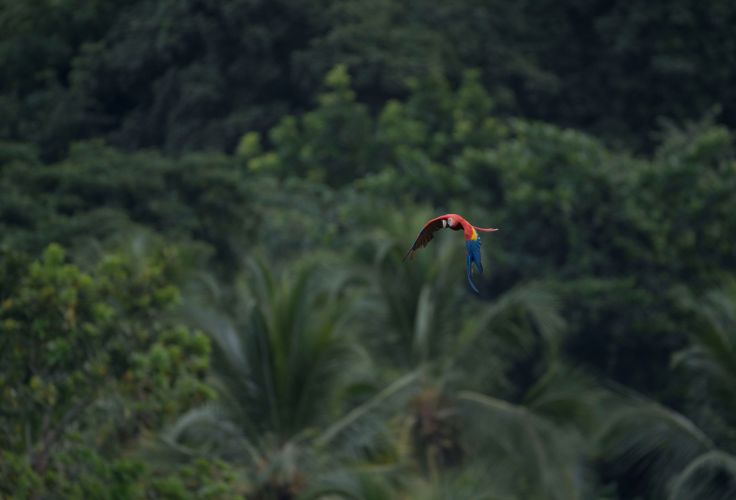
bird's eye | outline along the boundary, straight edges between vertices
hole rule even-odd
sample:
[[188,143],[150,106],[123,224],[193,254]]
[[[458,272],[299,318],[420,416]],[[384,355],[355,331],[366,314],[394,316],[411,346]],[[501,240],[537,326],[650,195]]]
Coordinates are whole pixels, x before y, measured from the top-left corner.
[[452,226],[453,224],[453,220],[452,218],[448,218],[447,220],[447,224],[448,226]]

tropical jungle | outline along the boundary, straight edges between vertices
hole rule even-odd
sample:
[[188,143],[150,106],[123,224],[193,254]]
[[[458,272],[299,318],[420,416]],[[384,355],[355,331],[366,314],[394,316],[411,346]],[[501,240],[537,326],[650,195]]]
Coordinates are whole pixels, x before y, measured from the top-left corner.
[[[0,498],[335,500],[727,500],[736,498],[736,5],[731,1],[646,0],[404,0],[1,0],[0,5]],[[484,274],[475,273],[476,293],[466,283],[464,244],[458,233],[442,231],[411,260],[402,260],[425,222],[444,213],[459,213],[478,226],[499,228],[482,235]]]

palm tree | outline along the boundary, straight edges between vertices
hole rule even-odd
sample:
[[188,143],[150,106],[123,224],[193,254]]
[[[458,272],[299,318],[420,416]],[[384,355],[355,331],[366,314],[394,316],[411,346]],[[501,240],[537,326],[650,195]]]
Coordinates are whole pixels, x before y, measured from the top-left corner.
[[370,330],[369,339],[393,368],[430,367],[440,373],[448,373],[492,326],[496,340],[516,343],[515,348],[532,349],[531,344],[541,339],[547,354],[555,356],[564,328],[564,322],[557,312],[558,304],[553,294],[541,282],[521,285],[491,300],[478,300],[467,292],[465,283],[463,245],[448,235],[438,236],[415,260],[406,263],[402,261],[406,248],[406,227],[418,227],[429,216],[421,213],[408,219],[398,212],[392,211],[381,217],[384,230],[373,236],[374,257],[366,274],[374,284],[373,308],[371,312],[373,322],[381,321],[382,336],[376,336]]
[[[722,288],[709,291],[701,299],[696,299],[687,292],[682,292],[682,303],[693,316],[695,320],[690,332],[690,345],[676,354],[672,361],[673,368],[685,371],[690,379],[702,380],[702,384],[695,388],[698,405],[716,411],[736,433],[736,280],[724,284]],[[733,435],[732,445],[736,446],[736,435]]]
[[472,437],[467,446],[470,451],[479,457],[500,498],[591,499],[596,491],[593,470],[586,464],[593,451],[589,440],[607,405],[607,395],[600,385],[583,374],[555,364],[527,391],[517,404],[473,391],[461,391],[457,396]]
[[736,288],[729,283],[721,289],[708,292],[702,299],[695,299],[688,291],[682,291],[680,297],[690,320],[690,344],[672,357],[673,375],[683,375],[679,380],[685,384],[678,392],[684,395],[683,413],[619,387],[614,388],[617,395],[596,439],[599,459],[603,475],[617,481],[620,494],[629,497],[641,495],[656,499],[727,499],[736,496],[736,469],[734,416],[736,395]]
[[[481,491],[496,492],[502,497],[528,498],[527,493],[544,494],[553,483],[570,483],[563,487],[555,484],[561,498],[583,498],[588,482],[578,478],[584,450],[579,432],[561,430],[553,417],[555,410],[566,416],[583,404],[556,405],[547,400],[549,416],[539,408],[528,408],[486,394],[499,393],[516,397],[506,376],[510,367],[520,361],[537,360],[529,365],[540,374],[555,363],[564,327],[554,296],[542,284],[532,283],[517,287],[492,300],[477,300],[465,290],[462,247],[457,241],[439,236],[413,262],[403,263],[405,227],[418,227],[419,223],[408,224],[403,216],[394,212],[381,216],[383,231],[374,239],[375,257],[369,272],[374,284],[374,318],[380,318],[382,336],[368,330],[369,343],[388,371],[413,370],[421,374],[421,390],[407,409],[406,422],[411,460],[422,473],[422,491],[441,496],[460,487],[458,483],[469,481],[468,495],[473,496]],[[522,390],[539,403],[555,389],[562,394],[565,390],[558,377],[549,376]],[[495,476],[499,477],[524,477],[524,483],[497,488],[478,478]],[[526,446],[526,453],[518,455],[515,443],[489,439],[486,424],[492,423],[492,434],[499,438],[513,436]],[[547,439],[545,457],[535,455],[537,436]],[[565,394],[571,401],[585,396],[574,387]],[[476,445],[482,441],[488,444],[483,450]],[[531,468],[542,472],[535,475],[527,472]],[[427,219],[420,214],[418,221]]]
[[684,500],[696,498],[701,499],[711,499],[726,500],[736,497],[736,459],[734,455],[712,450],[701,455],[690,463],[672,482],[669,496],[669,500]]
[[[241,283],[229,298],[220,297],[219,302],[231,303],[220,310],[190,307],[187,312],[212,338],[214,346],[213,370],[218,399],[181,417],[162,438],[169,452],[184,458],[203,455],[215,457],[243,465],[249,472],[250,489],[248,498],[283,499],[319,492],[321,482],[329,489],[330,478],[349,463],[356,463],[367,455],[387,459],[384,418],[395,399],[403,400],[414,385],[416,374],[408,373],[379,390],[367,393],[359,378],[362,355],[350,331],[351,304],[345,292],[346,281],[324,273],[315,265],[298,266],[276,278],[262,261],[251,261],[247,284]],[[224,295],[213,285],[214,295]]]
[[685,416],[653,401],[630,394],[621,398],[600,431],[597,441],[598,454],[606,475],[618,481],[621,494],[630,497],[645,494],[652,498],[673,499],[695,498],[708,500],[733,498],[736,488],[736,457],[719,449],[714,441]]

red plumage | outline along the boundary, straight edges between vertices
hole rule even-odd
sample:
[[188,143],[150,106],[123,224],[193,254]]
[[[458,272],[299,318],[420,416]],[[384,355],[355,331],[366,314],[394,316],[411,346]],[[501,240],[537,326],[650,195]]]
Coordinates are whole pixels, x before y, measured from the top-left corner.
[[415,240],[412,246],[403,259],[412,257],[417,250],[426,246],[433,238],[435,232],[446,227],[456,231],[463,229],[465,240],[472,240],[477,238],[477,233],[474,231],[490,232],[498,230],[494,228],[483,228],[474,226],[461,216],[457,214],[445,214],[430,220],[425,224]]

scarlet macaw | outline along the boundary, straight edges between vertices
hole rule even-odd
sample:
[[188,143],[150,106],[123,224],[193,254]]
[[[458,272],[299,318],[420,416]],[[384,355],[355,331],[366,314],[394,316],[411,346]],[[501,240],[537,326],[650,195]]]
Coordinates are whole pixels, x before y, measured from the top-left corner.
[[488,232],[498,231],[494,228],[482,228],[474,226],[461,216],[457,214],[446,214],[430,220],[423,226],[412,246],[404,257],[404,260],[413,256],[417,250],[427,245],[433,238],[436,231],[445,228],[449,228],[455,231],[463,229],[466,242],[467,263],[466,264],[466,273],[468,281],[472,289],[477,293],[480,293],[472,280],[472,267],[474,263],[479,274],[483,272],[480,250],[481,245],[481,241],[477,231]]

